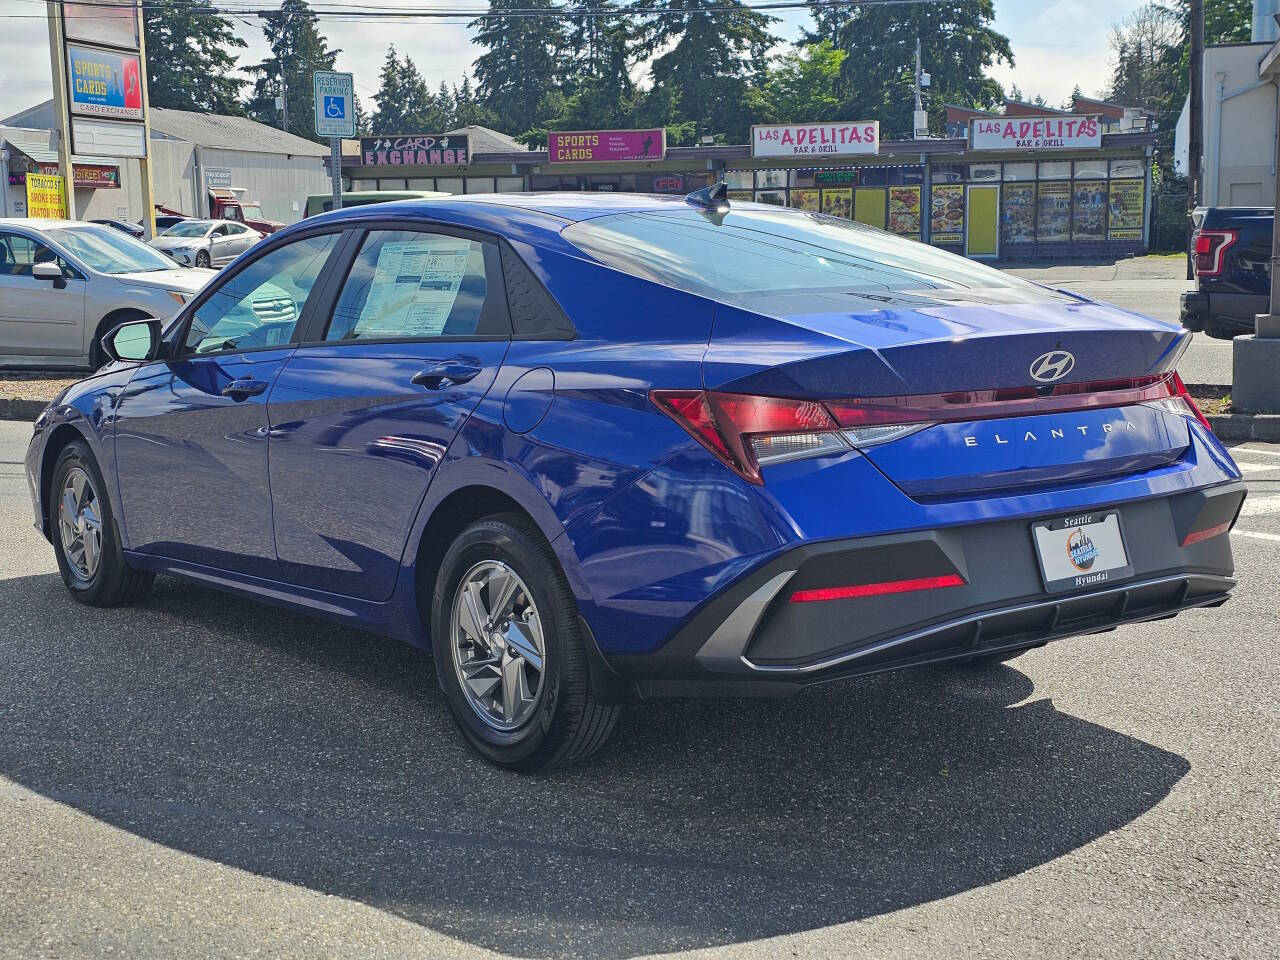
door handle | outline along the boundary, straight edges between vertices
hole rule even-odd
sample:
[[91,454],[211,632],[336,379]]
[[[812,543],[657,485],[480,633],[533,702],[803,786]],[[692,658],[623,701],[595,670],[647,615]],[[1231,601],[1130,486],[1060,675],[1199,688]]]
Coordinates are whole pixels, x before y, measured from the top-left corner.
[[222,391],[222,395],[237,400],[242,400],[252,396],[260,395],[267,390],[269,383],[251,378],[244,378],[231,381]]
[[466,383],[478,375],[481,371],[480,367],[469,364],[457,362],[445,362],[420,371],[411,378],[412,383],[428,389],[439,389],[445,386]]

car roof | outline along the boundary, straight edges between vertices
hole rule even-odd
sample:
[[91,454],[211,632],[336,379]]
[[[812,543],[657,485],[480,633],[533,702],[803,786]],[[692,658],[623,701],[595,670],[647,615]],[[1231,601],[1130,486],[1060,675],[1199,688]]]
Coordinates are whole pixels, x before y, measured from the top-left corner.
[[102,225],[87,221],[75,221],[66,219],[44,218],[0,218],[0,229],[7,227],[23,227],[36,230],[42,230],[71,227],[75,228],[98,227]]

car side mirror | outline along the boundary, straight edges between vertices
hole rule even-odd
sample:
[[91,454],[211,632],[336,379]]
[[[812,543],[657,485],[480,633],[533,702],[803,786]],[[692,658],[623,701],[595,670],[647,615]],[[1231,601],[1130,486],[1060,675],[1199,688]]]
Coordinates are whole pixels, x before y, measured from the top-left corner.
[[127,362],[144,362],[153,360],[158,356],[161,344],[161,325],[159,320],[152,318],[127,322],[115,327],[104,336],[102,342],[103,349],[112,359]]
[[39,262],[32,265],[32,275],[35,279],[52,281],[55,287],[61,288],[65,287],[66,283],[62,268],[55,262]]

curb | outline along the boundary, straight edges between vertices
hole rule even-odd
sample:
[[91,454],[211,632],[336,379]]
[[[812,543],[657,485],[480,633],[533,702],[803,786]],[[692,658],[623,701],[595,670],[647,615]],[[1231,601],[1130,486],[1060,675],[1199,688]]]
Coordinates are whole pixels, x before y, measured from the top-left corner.
[[1207,417],[1218,439],[1224,441],[1254,441],[1276,443],[1280,442],[1280,415],[1270,414],[1230,414],[1226,415],[1211,415]]
[[48,405],[47,401],[12,398],[0,398],[0,420],[33,421]]

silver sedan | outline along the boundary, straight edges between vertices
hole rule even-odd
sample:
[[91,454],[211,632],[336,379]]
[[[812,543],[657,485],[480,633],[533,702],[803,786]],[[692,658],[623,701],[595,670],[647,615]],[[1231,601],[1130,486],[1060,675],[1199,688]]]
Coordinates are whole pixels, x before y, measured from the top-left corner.
[[96,224],[62,220],[0,219],[0,366],[98,367],[107,360],[100,343],[102,335],[123,321],[171,316],[215,274],[212,270],[180,268],[143,243],[119,231]]
[[151,241],[151,245],[184,266],[205,267],[220,267],[230,262],[265,236],[244,224],[228,220],[185,220],[174,225]]

